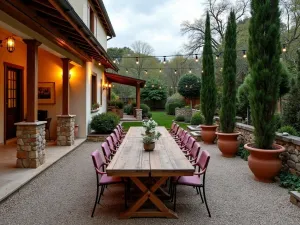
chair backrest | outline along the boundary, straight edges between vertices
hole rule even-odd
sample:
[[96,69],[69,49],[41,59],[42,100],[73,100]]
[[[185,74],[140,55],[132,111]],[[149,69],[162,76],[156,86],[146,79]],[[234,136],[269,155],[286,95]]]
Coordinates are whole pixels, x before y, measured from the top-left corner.
[[185,135],[183,140],[182,143],[184,145],[186,145],[188,142],[191,136],[191,134],[190,136],[187,132],[186,135]]
[[196,141],[191,135],[189,139],[188,140],[188,141],[186,145],[186,148],[189,150],[191,150],[193,146]]
[[111,136],[110,136],[106,138],[106,141],[108,145],[110,148],[111,149],[116,150]]
[[177,129],[176,135],[180,138],[184,133],[183,134],[184,130],[183,129],[179,127],[178,131]]
[[199,143],[195,142],[190,152],[190,154],[192,157],[193,158],[196,160],[197,160],[200,152],[200,148],[201,148]]
[[116,129],[117,129],[120,135],[122,135],[122,129],[120,124],[118,125],[117,125]]
[[113,142],[115,146],[116,148],[117,146],[118,140],[115,134],[116,133],[111,133],[110,135],[112,138]]
[[118,141],[122,140],[121,139],[121,137],[119,133],[118,129],[114,129],[114,132],[116,136]]
[[107,143],[108,142],[103,142],[101,146],[102,148],[103,153],[107,160],[108,158],[108,161],[111,157],[111,152],[109,147]]
[[176,125],[175,123],[174,132],[177,133],[180,127],[177,123]]
[[182,135],[180,137],[180,141],[183,142],[183,141],[188,134],[188,132],[184,130],[183,129]]
[[101,170],[101,169],[104,165],[104,163],[101,157],[99,150],[94,150],[96,151],[93,151],[91,155],[92,157],[93,162],[95,169],[100,170]]
[[208,151],[204,150],[201,153],[199,158],[196,164],[202,169],[200,170],[204,170],[206,171],[210,158],[210,155]]

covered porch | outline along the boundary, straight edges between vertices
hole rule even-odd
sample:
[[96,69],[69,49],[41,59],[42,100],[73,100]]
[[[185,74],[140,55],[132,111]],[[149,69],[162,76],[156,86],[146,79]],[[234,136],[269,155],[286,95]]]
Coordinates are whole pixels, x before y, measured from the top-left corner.
[[[132,121],[136,120],[137,121],[141,121],[142,119],[142,109],[140,108],[141,100],[141,96],[140,98],[141,92],[141,87],[142,89],[145,85],[146,81],[144,80],[126,76],[118,74],[113,73],[105,72],[105,75],[109,84],[115,83],[132,86],[136,88],[136,112],[135,117],[127,115],[120,119],[126,121]],[[109,90],[108,97],[109,102],[111,99],[111,87]]]

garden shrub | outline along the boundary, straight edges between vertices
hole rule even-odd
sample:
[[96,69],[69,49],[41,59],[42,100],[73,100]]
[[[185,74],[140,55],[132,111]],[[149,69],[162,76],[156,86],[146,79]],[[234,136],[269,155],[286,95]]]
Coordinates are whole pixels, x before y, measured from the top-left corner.
[[178,83],[178,92],[184,97],[189,99],[198,98],[199,98],[200,94],[201,84],[201,80],[200,78],[193,74],[186,74],[182,76],[181,77]]
[[287,125],[288,126],[284,126],[278,129],[278,132],[281,133],[286,132],[290,135],[297,136],[299,136],[299,134],[295,128],[291,126]]
[[126,105],[125,105],[124,109],[124,113],[126,113],[128,115],[133,115],[133,108],[132,104],[128,104]]
[[180,115],[178,115],[175,119],[175,121],[181,122],[185,121],[185,120],[184,116]]
[[149,112],[148,111],[147,116],[149,119],[152,118],[152,114],[153,113]]
[[248,161],[248,157],[250,154],[250,152],[246,149],[244,148],[244,144],[241,143],[236,154],[238,156],[239,156],[246,161]]
[[279,176],[280,180],[280,186],[288,189],[294,191],[300,191],[300,177],[296,175],[286,172],[281,172]]
[[179,107],[180,108],[185,106],[185,104],[184,97],[179,94],[180,93],[176,93],[174,94],[168,98],[166,103],[165,105],[165,109],[167,113],[167,114],[171,115],[175,115],[175,108]]
[[200,106],[201,108],[200,104],[198,104],[194,106],[194,109],[199,110],[200,110]]
[[146,117],[146,115],[148,115],[149,110],[150,112],[150,107],[149,106],[145,104],[141,104],[140,107],[141,110],[142,108],[142,117]]
[[199,125],[204,123],[204,119],[203,115],[199,112],[195,113],[192,117],[190,122],[191,124],[192,125]]
[[104,134],[108,134],[112,132],[120,121],[120,118],[115,114],[111,112],[109,112],[105,113],[99,114],[93,117],[91,123],[90,122],[91,129],[97,132],[98,133]]
[[115,103],[116,107],[120,109],[123,109],[124,108],[124,104],[123,101],[119,100],[116,100]]
[[190,123],[191,119],[192,118],[186,117],[184,120],[185,123]]

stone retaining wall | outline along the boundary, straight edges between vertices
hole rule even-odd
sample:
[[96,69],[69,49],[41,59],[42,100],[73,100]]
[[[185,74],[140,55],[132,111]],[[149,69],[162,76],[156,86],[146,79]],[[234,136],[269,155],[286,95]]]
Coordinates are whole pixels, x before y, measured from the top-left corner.
[[[287,150],[280,155],[281,160],[282,158],[283,170],[288,171],[299,176],[300,176],[300,137],[292,136],[293,135],[286,136],[282,136],[282,134],[278,133],[276,133],[276,143],[285,147]],[[240,123],[236,123],[236,131],[242,132],[241,133],[241,139],[242,143],[250,143],[254,142],[254,127],[252,126]]]
[[74,139],[75,119],[75,115],[58,115],[57,118],[57,145],[60,146],[70,146],[74,144]]
[[175,111],[175,117],[179,116],[183,116],[185,119],[186,120],[190,120],[192,116],[192,109],[190,108],[176,108]]

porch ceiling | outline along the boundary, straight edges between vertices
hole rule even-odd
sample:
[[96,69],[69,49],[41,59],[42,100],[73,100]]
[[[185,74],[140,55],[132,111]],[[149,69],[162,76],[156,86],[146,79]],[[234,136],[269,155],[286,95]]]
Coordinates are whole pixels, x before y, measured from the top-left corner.
[[138,79],[130,77],[117,74],[105,72],[105,75],[109,82],[119,83],[122,84],[136,87],[136,86],[140,85],[141,88],[143,88],[146,82],[145,80]]
[[[0,9],[19,21],[47,38],[51,41],[71,52],[85,61],[90,61],[93,59],[100,62],[106,68],[110,68],[114,70],[118,70],[118,68],[110,58],[105,50],[97,40],[94,35],[77,14],[67,0],[21,0],[19,1],[3,1],[0,5]],[[106,29],[108,29],[108,25],[106,25]]]

